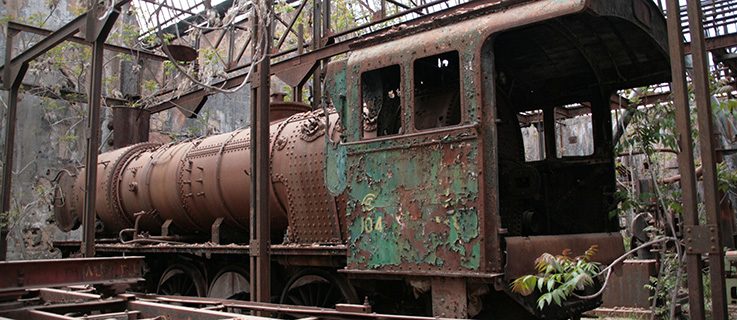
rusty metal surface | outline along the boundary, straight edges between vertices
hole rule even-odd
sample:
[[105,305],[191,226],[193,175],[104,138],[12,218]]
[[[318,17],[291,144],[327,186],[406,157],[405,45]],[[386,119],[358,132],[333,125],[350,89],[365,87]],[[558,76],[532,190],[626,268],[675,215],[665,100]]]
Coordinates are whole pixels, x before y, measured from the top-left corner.
[[[251,251],[249,245],[229,244],[225,245],[203,244],[172,243],[168,244],[150,243],[151,244],[141,243],[122,244],[118,243],[96,243],[96,252],[141,254],[152,253],[174,253],[191,254],[201,256],[208,254],[247,254]],[[326,246],[316,245],[271,245],[270,250],[273,256],[325,257],[345,257],[347,249],[345,245],[330,245]],[[70,250],[79,247],[79,241],[55,241],[53,246],[61,249]]]
[[622,318],[634,320],[645,320],[652,319],[654,313],[648,308],[613,308],[601,307],[583,314],[586,316],[601,318]]
[[136,108],[125,106],[112,106],[113,118],[113,148],[122,148],[131,145],[149,141],[150,113],[147,109]]
[[[699,148],[703,169],[702,183],[707,224],[716,225],[715,237],[710,237],[712,251],[708,254],[709,260],[709,271],[712,281],[710,282],[712,298],[712,315],[714,319],[727,319],[727,311],[726,291],[724,277],[724,250],[723,245],[733,246],[732,231],[734,221],[723,221],[719,214],[719,194],[717,184],[715,141],[713,127],[712,99],[709,86],[708,63],[703,25],[703,14],[700,1],[688,0],[687,4],[688,18],[690,30],[693,67],[691,76],[693,80],[694,100],[698,116],[697,120],[699,135]],[[691,129],[680,131],[689,134]],[[698,218],[691,223],[698,224]],[[689,273],[698,273],[691,269]]]
[[375,312],[367,313],[365,305],[343,305],[340,310],[329,308],[325,308],[254,302],[245,301],[195,297],[164,296],[158,295],[135,295],[139,299],[160,302],[173,303],[196,304],[207,306],[220,306],[223,308],[229,308],[245,310],[257,310],[283,314],[286,313],[295,315],[312,316],[322,319],[374,319],[419,320],[442,319],[451,319],[448,317],[429,317],[405,315],[387,314],[379,313]]
[[[406,38],[387,42],[385,37],[378,37],[375,45],[354,51],[348,58],[345,91],[347,111],[343,112],[346,136],[344,174],[346,178],[348,246],[356,249],[349,252],[348,269],[389,271],[420,271],[489,272],[500,265],[497,231],[501,229],[495,220],[496,204],[495,148],[511,138],[499,136],[499,142],[487,132],[496,129],[488,123],[497,120],[483,112],[495,102],[481,100],[482,96],[494,96],[492,89],[480,96],[484,81],[493,75],[478,72],[490,67],[478,52],[485,53],[491,35],[498,33],[497,41],[507,36],[506,47],[497,47],[497,68],[518,86],[524,83],[531,87],[514,91],[520,95],[511,97],[516,108],[545,104],[565,103],[577,97],[589,97],[590,83],[607,82],[615,88],[665,80],[667,76],[664,21],[650,2],[571,2],[532,2],[515,5],[495,14],[484,15],[409,36],[413,43],[433,43],[435,46],[418,48],[406,45]],[[558,223],[547,230],[548,234],[615,231],[615,221],[606,217],[614,185],[607,145],[602,145],[597,153],[598,159],[567,164],[566,170],[550,177],[551,181],[567,179],[557,185],[547,185],[546,196],[559,205],[554,214],[569,214],[562,221],[583,220],[577,224]],[[462,116],[460,125],[428,130],[419,130],[413,126],[412,64],[416,59],[450,51],[458,51],[461,58],[460,76]],[[363,73],[394,65],[400,66],[404,75],[398,91],[401,98],[401,133],[392,137],[365,138],[368,130],[363,121],[360,82]],[[585,26],[596,24],[600,16],[610,15],[623,19],[596,31],[615,34],[618,27],[636,30],[637,26],[649,25],[650,34],[643,34],[637,43],[620,38],[616,46],[639,48],[648,53],[639,60],[610,56],[601,61],[601,72],[586,73],[589,63],[581,56],[602,55],[602,51],[585,53],[571,37],[601,41],[600,35]],[[556,61],[565,61],[566,67],[555,64],[555,71],[528,62],[549,60],[554,52]],[[587,198],[578,193],[599,193],[584,209],[566,210]],[[581,169],[582,165],[596,164],[598,160],[602,165],[590,170],[602,173],[606,177],[591,180],[591,172]],[[541,169],[555,172],[562,166],[552,162]],[[617,73],[626,64],[629,74]],[[519,26],[519,31],[501,33]],[[421,24],[408,27],[423,30]],[[645,12],[653,16],[644,20]],[[566,88],[549,88],[555,84]],[[547,221],[560,221],[550,216]]]
[[[699,219],[697,207],[696,177],[694,164],[693,145],[693,140],[691,132],[691,119],[689,97],[686,75],[686,67],[684,57],[683,31],[680,21],[680,15],[673,10],[668,10],[667,25],[672,78],[671,88],[675,110],[676,131],[681,152],[677,154],[678,165],[681,178],[683,217],[685,225],[694,225],[698,223]],[[687,279],[687,284],[690,292],[689,297],[689,307],[691,315],[695,319],[703,319],[705,315],[703,280],[701,272],[688,272]],[[690,254],[686,255],[686,270],[702,270],[704,265],[700,254]],[[674,0],[667,0],[667,6],[671,8],[680,7],[680,1]]]
[[649,308],[651,304],[650,298],[652,293],[645,286],[650,283],[650,277],[656,276],[657,272],[657,264],[655,260],[625,260],[621,266],[616,267],[610,277],[608,286],[603,294],[603,302],[602,307],[609,308]]
[[96,294],[66,290],[61,289],[47,288],[40,288],[37,292],[39,298],[46,303],[57,303],[87,301],[99,299],[102,297],[100,295]]
[[[141,230],[158,234],[164,221],[171,219],[176,233],[185,234],[198,231],[209,232],[216,219],[222,218],[228,227],[244,230],[248,227],[248,216],[240,213],[238,209],[248,207],[250,184],[247,179],[251,169],[247,155],[251,142],[248,130],[238,130],[233,132],[176,144],[158,147],[151,143],[139,144],[101,154],[98,163],[97,190],[101,191],[97,199],[97,213],[104,227],[104,233],[116,235],[119,230],[133,227],[136,213],[147,213],[141,221]],[[288,218],[293,227],[290,232],[295,242],[307,243],[320,242],[334,243],[340,240],[340,228],[336,212],[326,205],[334,203],[324,186],[321,170],[324,157],[321,137],[325,135],[323,110],[294,115],[306,108],[303,104],[277,103],[274,119],[288,117],[271,123],[270,164],[272,168],[270,202],[272,221],[272,237],[277,240],[284,236]],[[78,217],[84,192],[81,176],[87,171],[83,169],[74,186],[70,186],[64,173],[57,197],[66,199],[55,202],[55,213],[65,229],[73,228]],[[303,166],[295,166],[298,161]]]
[[718,253],[716,248],[720,246],[717,241],[718,237],[717,233],[718,226],[706,224],[707,225],[688,225],[684,226],[685,231],[683,237],[685,248],[687,254],[713,254]]
[[79,299],[80,293],[58,290],[57,296],[50,300],[40,294],[37,300],[30,301],[26,298],[20,307],[0,310],[0,316],[13,319],[57,319],[62,320],[85,319],[89,320],[96,319],[102,320],[115,319],[127,320],[132,319],[148,319],[162,317],[169,319],[228,319],[263,320],[272,319],[228,312],[219,308],[199,308],[188,306],[172,305],[160,302],[154,302],[150,300],[137,299],[133,295],[123,294],[109,298],[105,298],[98,294],[85,294],[84,299]]
[[0,274],[5,275],[0,278],[0,293],[4,293],[31,288],[39,288],[53,286],[62,286],[80,284],[105,283],[132,283],[141,280],[143,272],[143,257],[117,257],[115,258],[89,258],[46,260],[0,262]]
[[557,254],[561,253],[566,249],[572,250],[572,255],[581,255],[593,245],[598,245],[598,252],[594,258],[595,261],[605,264],[610,263],[624,253],[624,247],[622,237],[619,233],[601,233],[597,234],[587,234],[544,236],[520,237],[506,237],[506,249],[507,253],[505,271],[505,279],[512,280],[523,275],[536,273],[534,267],[534,261],[544,253]]
[[334,124],[337,119],[337,114],[330,114],[330,125],[326,126],[326,118],[322,109],[313,112],[294,115],[289,121],[282,122],[272,130],[272,166],[272,183],[280,201],[287,209],[290,228],[287,236],[288,240],[298,243],[339,243],[342,238],[340,221],[336,206],[336,199],[327,192],[324,181],[323,169],[325,160],[324,151],[324,137],[329,128],[335,128]]
[[258,320],[276,319],[248,315],[247,312],[266,312],[274,314],[289,314],[322,319],[378,319],[413,320],[450,319],[446,317],[430,317],[390,314],[371,312],[371,305],[360,305],[344,304],[335,309],[253,302],[215,298],[188,297],[138,294],[121,294],[106,298],[99,294],[45,288],[35,291],[29,291],[28,296],[14,306],[3,305],[0,309],[0,316],[13,319],[145,319],[161,317],[168,319],[235,319]]
[[441,278],[433,278],[431,283],[433,311],[434,316],[454,318],[468,318],[468,307],[466,281],[465,279]]

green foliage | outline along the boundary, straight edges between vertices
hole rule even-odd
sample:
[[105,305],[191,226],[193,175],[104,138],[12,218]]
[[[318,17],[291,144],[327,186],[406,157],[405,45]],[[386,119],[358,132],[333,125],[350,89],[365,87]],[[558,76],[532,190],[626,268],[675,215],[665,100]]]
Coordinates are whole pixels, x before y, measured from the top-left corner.
[[285,1],[283,0],[279,0],[274,3],[274,12],[278,15],[282,15],[290,13],[296,10],[295,9],[294,7],[293,7]]
[[7,230],[12,224],[20,215],[20,211],[19,211],[15,209],[11,209],[10,211],[4,212],[0,212],[0,229],[5,230]]
[[561,255],[555,256],[546,252],[535,260],[537,275],[525,275],[514,280],[511,284],[511,290],[524,296],[530,295],[537,289],[541,294],[537,300],[538,308],[542,310],[545,306],[554,303],[559,306],[577,290],[583,290],[594,283],[594,278],[599,274],[600,264],[591,260],[599,248],[594,244],[581,256],[572,257],[569,249],[564,250]]
[[719,191],[726,193],[730,192],[734,192],[735,189],[737,189],[737,172],[730,170],[725,162],[720,162],[722,163],[717,163],[716,170],[717,168],[717,177],[718,187]]
[[335,0],[331,2],[334,8],[331,11],[331,20],[333,29],[337,31],[342,31],[356,26],[356,19],[353,11],[347,4],[346,0]]
[[208,48],[201,48],[200,51],[200,56],[201,56],[203,60],[203,64],[208,65],[214,65],[218,64],[219,60],[220,53],[218,49],[214,48],[212,48],[206,47]]
[[73,143],[77,141],[78,137],[78,136],[73,133],[66,133],[66,134],[60,137],[59,139],[61,142],[68,143]]
[[56,112],[65,109],[64,105],[59,101],[59,100],[46,97],[41,97],[42,103],[42,107],[45,112]]
[[144,37],[140,40],[143,46],[148,48],[157,46],[159,42],[157,37],[154,33],[150,33]]
[[671,297],[673,290],[675,290],[680,280],[676,278],[677,270],[680,266],[677,255],[673,253],[668,253],[661,256],[663,265],[661,267],[661,271],[658,277],[650,277],[650,283],[645,285],[645,288],[655,293],[649,297],[649,301],[658,300],[655,304],[655,312],[658,317],[667,317],[671,307]]
[[[673,103],[665,103],[651,107],[632,109],[633,116],[628,127],[628,133],[624,138],[616,147],[616,152],[621,153],[627,150],[640,150],[649,155],[653,155],[658,147],[666,148],[677,150],[678,146],[675,131],[675,115]],[[633,95],[630,99],[632,103],[636,105],[640,102],[641,97],[652,93],[652,89],[648,87],[637,89],[633,91]]]
[[123,24],[121,29],[117,34],[119,35],[120,39],[125,46],[130,47],[134,47],[138,40],[139,32],[138,27],[132,24]]
[[158,91],[159,86],[158,82],[155,80],[144,80],[142,84],[143,89],[149,93],[154,93],[157,89]]
[[176,39],[176,35],[169,33],[164,33],[161,38],[163,39],[164,43],[164,44],[168,45],[171,44],[174,39]]
[[175,67],[174,62],[170,61],[164,61],[163,63],[163,67],[164,75],[168,77],[169,76],[173,75],[177,70],[176,65]]

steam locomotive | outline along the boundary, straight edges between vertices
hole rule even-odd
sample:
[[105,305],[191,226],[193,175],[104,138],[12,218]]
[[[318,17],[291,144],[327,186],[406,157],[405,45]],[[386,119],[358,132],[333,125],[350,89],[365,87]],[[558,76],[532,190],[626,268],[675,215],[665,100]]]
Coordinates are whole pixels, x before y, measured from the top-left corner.
[[[324,86],[329,98],[317,111],[298,103],[279,103],[273,106],[270,136],[270,199],[273,302],[330,307],[340,302],[372,304],[374,310],[407,314],[508,319],[574,317],[597,306],[601,299],[573,300],[539,311],[533,296],[523,297],[510,291],[508,283],[517,277],[534,272],[534,261],[542,252],[559,253],[566,248],[578,253],[598,244],[597,262],[609,263],[624,252],[617,219],[609,214],[616,206],[610,97],[618,90],[669,81],[665,20],[658,8],[648,0],[541,0],[535,1],[470,2],[460,15],[423,17],[398,28],[371,33],[342,60],[330,61]],[[147,290],[168,294],[245,298],[248,294],[248,238],[250,193],[249,130],[237,131],[169,145],[142,143],[99,155],[96,206],[99,255],[144,254],[148,262]],[[79,174],[62,173],[55,203],[56,224],[67,232],[79,226],[84,191],[84,168]],[[588,121],[593,146],[584,152],[570,153],[560,127],[566,115]],[[523,139],[522,132],[535,129],[539,138],[535,144]]]

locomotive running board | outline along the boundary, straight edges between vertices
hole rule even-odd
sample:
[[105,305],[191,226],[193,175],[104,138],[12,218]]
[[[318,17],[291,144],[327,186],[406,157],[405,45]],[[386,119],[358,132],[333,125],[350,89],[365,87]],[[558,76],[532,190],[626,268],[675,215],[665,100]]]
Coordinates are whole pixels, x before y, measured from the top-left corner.
[[624,253],[624,246],[622,237],[620,233],[594,233],[592,234],[554,235],[544,236],[520,237],[509,237],[505,238],[506,244],[506,256],[505,279],[509,281],[526,274],[534,274],[535,260],[544,253],[549,253],[555,255],[561,254],[563,250],[570,249],[574,256],[581,255],[593,245],[598,245],[598,251],[593,260],[606,265],[612,262]]
[[337,272],[350,275],[380,277],[402,277],[411,276],[434,277],[462,278],[493,279],[503,276],[503,273],[492,273],[470,272],[458,272],[436,271],[406,271],[384,270],[368,270],[346,269],[341,269]]

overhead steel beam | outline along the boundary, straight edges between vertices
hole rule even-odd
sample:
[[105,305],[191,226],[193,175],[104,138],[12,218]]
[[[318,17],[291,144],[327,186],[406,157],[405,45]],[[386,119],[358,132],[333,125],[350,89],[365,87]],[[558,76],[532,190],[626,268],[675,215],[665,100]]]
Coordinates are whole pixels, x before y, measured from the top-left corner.
[[[69,90],[60,90],[57,92],[52,91],[47,87],[26,83],[21,83],[20,89],[25,93],[29,93],[36,96],[51,98],[77,103],[85,103],[89,100],[87,94]],[[124,105],[131,104],[133,101],[125,99],[107,96],[103,96],[102,99],[104,99],[107,105]]]
[[[21,71],[22,66],[26,66],[32,60],[40,56],[68,38],[78,33],[85,24],[87,19],[84,13],[37,43],[30,48],[24,51],[17,56],[8,61],[12,56],[6,56],[6,62],[3,68],[3,84],[6,90],[15,84],[20,82],[26,73]],[[6,42],[6,47],[10,47],[14,44],[11,42]]]
[[42,260],[31,260],[0,262],[0,290],[0,295],[32,288],[57,287],[84,284],[109,283],[132,283],[141,280],[144,264],[144,257],[117,257],[113,258],[82,258]]
[[[705,47],[707,51],[718,49],[722,49],[734,47],[737,47],[737,33],[732,33],[734,34],[729,34],[712,37],[705,39]],[[691,42],[685,44],[684,50],[684,54],[691,54]]]
[[[317,61],[342,53],[348,52],[350,48],[348,42],[342,42],[337,44],[327,46],[305,54],[275,63],[270,68],[270,74],[274,75],[278,75],[282,72],[287,72],[292,69],[300,67],[300,64],[313,64]],[[195,101],[211,94],[212,92],[202,89],[199,89],[183,94],[175,98],[169,99],[157,105],[152,106],[148,108],[152,114],[160,112],[175,107],[181,103],[178,101]],[[234,88],[240,85],[246,79],[246,74],[241,74],[211,85],[219,88],[228,89]],[[250,66],[250,64],[246,64],[246,68]]]
[[[125,47],[106,43],[103,48],[112,52],[116,52],[153,60],[158,61],[168,61],[168,58],[165,56],[142,50]],[[48,36],[53,33],[53,31],[21,23],[10,21],[7,26],[9,30],[13,30],[31,33],[44,36]],[[78,36],[72,36],[64,40],[82,44],[89,45],[90,43],[83,38]]]

